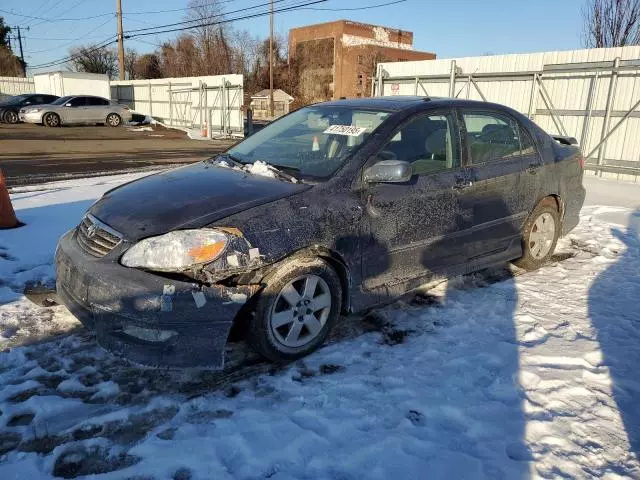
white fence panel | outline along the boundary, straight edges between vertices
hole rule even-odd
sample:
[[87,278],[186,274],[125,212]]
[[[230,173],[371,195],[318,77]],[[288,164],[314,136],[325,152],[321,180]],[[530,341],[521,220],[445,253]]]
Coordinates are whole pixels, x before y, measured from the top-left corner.
[[530,117],[549,133],[565,133],[578,139],[585,154],[593,152],[588,160],[591,168],[607,173],[640,175],[640,111],[630,113],[628,117],[610,136],[603,146],[594,152],[603,138],[630,110],[640,98],[640,46],[475,57],[380,64],[375,89],[376,95],[426,95],[434,97],[450,97],[453,90],[453,96],[475,100],[485,100],[507,105]]
[[28,93],[35,93],[34,83],[32,78],[14,77],[0,77],[0,100],[10,96]]
[[206,120],[210,134],[244,134],[244,119],[242,111],[244,92],[242,75],[230,74],[231,75],[156,79],[152,80],[111,81],[111,97],[120,103],[129,105],[136,113],[150,116],[168,125],[189,128],[202,128]]

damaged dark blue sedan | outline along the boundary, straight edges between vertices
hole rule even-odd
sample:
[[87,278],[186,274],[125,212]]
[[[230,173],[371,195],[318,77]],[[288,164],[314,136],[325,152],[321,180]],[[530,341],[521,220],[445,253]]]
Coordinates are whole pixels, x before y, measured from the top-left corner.
[[90,208],[78,227],[61,238],[56,256],[58,297],[88,327],[96,331],[98,344],[137,363],[152,365],[221,367],[230,331],[239,332],[259,352],[272,361],[288,361],[307,354],[321,346],[342,314],[379,305],[430,280],[471,272],[510,260],[527,269],[539,268],[552,255],[558,238],[576,226],[585,194],[582,184],[584,159],[572,138],[550,136],[524,116],[506,107],[490,103],[416,97],[395,97],[336,101],[309,106],[289,114],[214,159],[142,178],[109,191]]

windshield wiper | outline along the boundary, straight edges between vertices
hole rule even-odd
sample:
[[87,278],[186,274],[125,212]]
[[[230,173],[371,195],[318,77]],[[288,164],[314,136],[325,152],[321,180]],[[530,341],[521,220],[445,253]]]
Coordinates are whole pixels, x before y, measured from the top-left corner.
[[237,167],[242,168],[246,165],[246,164],[242,162],[237,158],[227,153],[221,153],[210,159],[210,161],[214,161],[219,160],[226,161]]
[[294,183],[302,182],[302,180],[295,176],[287,173],[281,170],[287,170],[299,173],[300,169],[295,167],[285,166],[273,164],[268,164],[271,168],[271,170],[275,173],[288,180]]

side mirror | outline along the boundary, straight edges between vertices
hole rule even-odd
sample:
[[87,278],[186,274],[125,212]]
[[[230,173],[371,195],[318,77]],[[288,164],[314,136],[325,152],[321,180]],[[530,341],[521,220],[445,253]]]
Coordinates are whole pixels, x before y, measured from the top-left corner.
[[403,183],[409,181],[413,174],[411,165],[409,162],[397,160],[383,160],[373,165],[365,170],[363,179],[365,183]]
[[33,103],[31,101],[27,101],[23,104],[26,105],[30,105]]
[[71,103],[67,103],[66,105],[65,103],[65,107],[72,107],[72,104]]

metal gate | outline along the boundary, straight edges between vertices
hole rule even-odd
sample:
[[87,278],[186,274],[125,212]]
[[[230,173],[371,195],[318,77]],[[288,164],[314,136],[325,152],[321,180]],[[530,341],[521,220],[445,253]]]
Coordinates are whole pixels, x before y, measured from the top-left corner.
[[169,89],[170,109],[169,125],[182,127],[203,129],[206,123],[209,137],[224,135],[234,135],[243,134],[243,115],[241,107],[243,99],[243,85],[234,85],[223,77],[220,85],[210,86],[200,80],[198,87],[180,88],[173,88]]
[[587,159],[587,168],[601,174],[610,173],[636,180],[640,174],[640,112],[636,111],[640,105],[640,59],[622,60],[618,57],[612,61],[553,64],[544,65],[542,70],[480,73],[465,73],[452,59],[448,74],[440,74],[393,76],[386,71],[384,64],[378,65],[377,77],[372,87],[372,95],[392,95],[405,94],[465,98],[506,104],[526,115],[548,131],[574,137],[578,140]]
[[242,106],[244,96],[242,75],[231,74],[223,76],[208,76],[143,80],[111,81],[111,97],[116,101],[127,105],[137,113],[150,116],[166,125],[184,129],[201,131],[206,124],[209,137],[224,135],[244,135],[244,121]]

